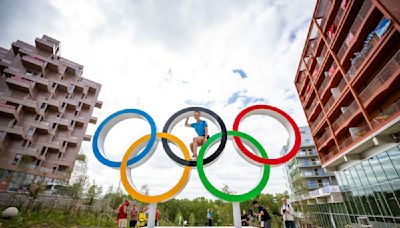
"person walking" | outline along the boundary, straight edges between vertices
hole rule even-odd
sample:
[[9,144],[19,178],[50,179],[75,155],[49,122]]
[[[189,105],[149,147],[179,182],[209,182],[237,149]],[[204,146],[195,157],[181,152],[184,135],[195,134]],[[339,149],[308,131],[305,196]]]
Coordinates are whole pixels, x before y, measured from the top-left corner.
[[281,214],[282,214],[285,227],[286,228],[296,228],[296,226],[294,220],[294,212],[292,208],[289,203],[288,203],[286,198],[282,198]]
[[127,209],[129,205],[129,201],[127,199],[125,202],[120,205],[118,209],[117,222],[117,228],[126,228],[127,226]]
[[139,210],[138,206],[134,204],[132,209],[131,211],[131,215],[129,227],[131,228],[135,228],[138,220]]
[[209,209],[208,208],[206,217],[208,221],[208,226],[212,226],[213,214],[212,209]]
[[271,228],[272,220],[269,214],[265,208],[259,205],[258,201],[254,200],[252,204],[255,209],[258,209],[258,213],[256,212],[253,213],[257,216],[258,216],[260,221],[261,225],[262,228]]
[[194,128],[198,136],[193,138],[192,144],[191,142],[190,144],[190,148],[193,154],[192,158],[190,159],[195,160],[197,159],[197,147],[202,145],[206,143],[207,139],[209,138],[208,131],[208,126],[206,121],[200,119],[200,112],[196,111],[194,113],[194,117],[196,121],[195,123],[188,124],[189,118],[190,117],[186,118],[185,125],[186,127],[190,127]]

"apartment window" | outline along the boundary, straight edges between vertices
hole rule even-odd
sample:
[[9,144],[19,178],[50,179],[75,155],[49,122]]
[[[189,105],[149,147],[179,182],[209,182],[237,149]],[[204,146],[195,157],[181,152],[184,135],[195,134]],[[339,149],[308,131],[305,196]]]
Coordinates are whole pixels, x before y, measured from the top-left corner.
[[58,167],[53,167],[53,171],[52,169],[53,173],[55,173],[55,172],[57,168]]
[[76,121],[71,121],[70,124],[70,126],[73,126],[75,122]]
[[40,115],[36,115],[35,117],[35,121],[40,121]]
[[68,144],[67,143],[66,141],[63,141],[62,147],[64,147]]
[[63,108],[67,105],[66,104],[64,101],[62,104],[62,108]]
[[25,73],[25,75],[29,76],[33,76],[33,77],[38,75],[38,73],[37,72],[30,69],[28,69]]
[[75,116],[78,116],[79,112],[80,111],[75,111]]
[[42,147],[41,151],[40,156],[43,156],[45,154],[46,148],[47,147]]
[[55,88],[57,84],[54,82],[53,81],[52,88]]
[[14,159],[12,163],[14,165],[16,165],[18,161],[19,161],[22,156],[23,155],[17,154]]
[[16,126],[17,120],[15,118],[12,122],[11,126],[13,127]]
[[41,160],[37,160],[36,165],[37,167],[41,165],[40,164]]
[[68,99],[70,98],[70,94],[66,94],[65,98]]
[[28,137],[29,136],[32,136],[34,132],[34,129],[33,128],[29,128],[27,132]]
[[81,99],[84,99],[86,95],[84,92],[81,97]]
[[41,103],[41,105],[40,109],[45,109],[46,105],[46,103]]
[[57,126],[57,124],[55,123],[53,123],[52,127],[54,130]]
[[23,143],[23,147],[27,147],[31,145],[31,142],[27,140],[24,140]]
[[58,159],[60,159],[62,155],[62,153],[59,153],[58,155]]

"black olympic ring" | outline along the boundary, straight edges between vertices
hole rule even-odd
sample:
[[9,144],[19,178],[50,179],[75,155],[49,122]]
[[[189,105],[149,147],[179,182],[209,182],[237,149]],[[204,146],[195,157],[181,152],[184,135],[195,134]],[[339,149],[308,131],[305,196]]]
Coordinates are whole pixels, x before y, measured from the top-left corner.
[[[219,156],[223,151],[226,145],[227,139],[227,132],[226,127],[223,121],[217,114],[210,110],[202,107],[190,107],[181,110],[172,115],[167,121],[163,129],[163,133],[170,133],[177,123],[190,115],[185,115],[183,114],[190,112],[198,111],[203,114],[207,114],[202,116],[208,119],[219,126],[222,134],[220,144],[214,153],[204,159],[204,166],[212,162],[219,157]],[[165,151],[170,158],[179,164],[185,166],[196,167],[198,161],[191,161],[185,160],[175,155],[169,146],[168,140],[162,137],[162,144]]]

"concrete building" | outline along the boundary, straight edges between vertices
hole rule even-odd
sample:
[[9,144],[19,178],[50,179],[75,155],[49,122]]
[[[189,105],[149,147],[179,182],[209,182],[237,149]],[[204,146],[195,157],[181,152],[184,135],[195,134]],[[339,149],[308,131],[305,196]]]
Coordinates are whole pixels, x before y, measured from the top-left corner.
[[46,177],[47,181],[68,180],[81,146],[82,141],[90,141],[92,136],[84,134],[89,123],[95,124],[97,120],[92,114],[94,107],[101,108],[102,102],[97,100],[101,85],[82,77],[83,66],[61,57],[60,52],[60,42],[45,35],[41,38],[36,38],[34,46],[19,40],[13,42],[9,50],[0,47],[0,183],[0,190],[16,191],[28,185],[38,176]]
[[296,76],[295,84],[309,124],[323,168],[330,171],[334,171],[352,224],[362,224],[366,227],[400,227],[400,149],[399,145],[400,127],[400,26],[400,2],[392,0],[344,0],[340,1],[318,0],[314,12]]
[[[288,185],[291,205],[296,213],[300,227],[317,227],[318,224],[323,224],[327,227],[341,227],[349,223],[349,219],[337,218],[328,213],[321,213],[313,208],[324,206],[328,211],[334,208],[340,208],[345,209],[342,197],[333,172],[326,172],[321,166],[319,158],[312,139],[309,127],[300,127],[302,140],[300,149],[294,159],[285,164],[284,170]],[[287,147],[282,148],[282,154],[287,154]],[[340,222],[345,220],[345,224]]]

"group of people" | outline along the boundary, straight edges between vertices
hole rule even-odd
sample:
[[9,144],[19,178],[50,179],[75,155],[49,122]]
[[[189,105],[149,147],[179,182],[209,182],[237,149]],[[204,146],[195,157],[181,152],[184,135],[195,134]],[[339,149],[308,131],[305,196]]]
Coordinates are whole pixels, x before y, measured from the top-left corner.
[[[241,217],[241,222],[242,226],[249,226],[250,224],[250,217],[258,218],[260,222],[261,227],[264,228],[271,228],[272,220],[272,219],[267,210],[258,203],[258,201],[254,200],[252,204],[255,210],[250,210],[248,214],[246,210],[243,210],[243,213]],[[294,212],[291,207],[286,198],[282,198],[282,205],[280,209],[281,214],[283,217],[284,224],[285,228],[296,228],[296,226],[294,220]]]
[[[148,216],[148,207],[146,206],[142,206],[141,208],[137,205],[130,201],[126,200],[118,207],[117,214],[117,228],[138,228],[142,227],[147,226]],[[153,224],[157,225],[158,221],[159,209],[157,208],[155,216],[155,223]],[[128,221],[128,214],[129,216],[129,224]]]

